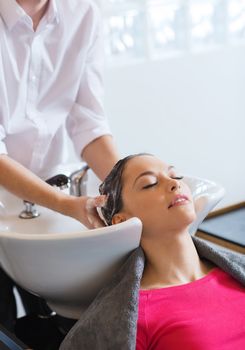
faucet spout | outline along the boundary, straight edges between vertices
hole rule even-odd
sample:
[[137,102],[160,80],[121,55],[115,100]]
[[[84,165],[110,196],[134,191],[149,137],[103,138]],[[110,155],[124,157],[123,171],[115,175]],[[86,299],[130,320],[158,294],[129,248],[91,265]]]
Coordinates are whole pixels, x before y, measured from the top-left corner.
[[79,196],[86,195],[86,190],[87,172],[90,166],[86,165],[80,169],[76,171],[73,172],[70,176],[70,194],[75,196]]

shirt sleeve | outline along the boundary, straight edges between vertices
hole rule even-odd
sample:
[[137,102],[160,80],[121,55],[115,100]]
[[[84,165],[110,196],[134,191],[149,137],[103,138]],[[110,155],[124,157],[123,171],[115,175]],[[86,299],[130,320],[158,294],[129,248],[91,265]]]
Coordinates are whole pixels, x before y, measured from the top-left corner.
[[3,140],[4,140],[5,136],[6,136],[5,131],[2,125],[0,123],[0,154],[6,154],[8,153],[7,150],[6,146]]
[[87,54],[84,71],[82,75],[79,89],[77,97],[67,121],[67,130],[73,142],[76,153],[80,156],[84,148],[92,141],[101,136],[111,134],[107,118],[105,117],[103,104],[104,96],[103,72],[104,70],[104,45],[103,40],[102,17],[99,11],[99,9],[94,6],[92,8],[92,21],[91,28],[92,30],[90,43]]

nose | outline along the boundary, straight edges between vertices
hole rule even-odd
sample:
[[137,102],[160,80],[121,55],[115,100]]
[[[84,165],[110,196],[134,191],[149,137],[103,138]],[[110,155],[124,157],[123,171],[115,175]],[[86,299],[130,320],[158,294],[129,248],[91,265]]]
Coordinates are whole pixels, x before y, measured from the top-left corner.
[[168,190],[169,192],[173,192],[177,191],[180,187],[180,182],[178,180],[171,178],[170,177],[168,184]]

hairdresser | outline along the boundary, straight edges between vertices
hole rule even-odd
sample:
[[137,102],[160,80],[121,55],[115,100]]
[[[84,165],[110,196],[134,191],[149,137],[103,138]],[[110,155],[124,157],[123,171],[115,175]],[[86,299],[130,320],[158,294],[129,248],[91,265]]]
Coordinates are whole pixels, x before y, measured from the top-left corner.
[[31,0],[0,0],[0,104],[0,184],[19,197],[73,217],[90,228],[101,224],[95,212],[91,208],[100,204],[98,198],[88,204],[88,198],[76,198],[58,192],[39,178],[44,177],[48,170],[69,160],[66,147],[67,137],[71,138],[77,154],[90,166],[100,179],[104,179],[118,158],[108,125],[103,113],[102,102],[103,87],[101,75],[103,50],[99,13],[91,1],[79,1]]
[[[100,179],[104,179],[118,159],[118,154],[112,138],[108,124],[103,112],[102,102],[103,90],[102,74],[103,64],[103,50],[101,20],[99,11],[92,1],[88,0],[79,1],[53,0],[0,0],[0,185],[18,197],[75,218],[89,228],[97,227],[103,225],[95,208],[103,204],[104,198],[73,197],[56,190],[44,181],[48,170],[58,165],[69,162],[69,154],[67,154],[67,139],[70,138],[79,157],[84,160]],[[7,284],[6,276],[0,277],[1,289],[4,296],[0,295],[0,302],[13,311],[16,305],[7,298],[12,286]],[[0,308],[0,322],[7,321],[5,310]]]

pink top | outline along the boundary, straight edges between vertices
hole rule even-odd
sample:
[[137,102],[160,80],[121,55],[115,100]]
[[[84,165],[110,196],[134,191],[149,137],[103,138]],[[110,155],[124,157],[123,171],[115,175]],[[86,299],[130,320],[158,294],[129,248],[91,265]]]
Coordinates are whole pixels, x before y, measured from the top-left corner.
[[150,290],[141,290],[139,297],[139,312],[137,330],[137,339],[136,350],[181,350],[240,350],[245,349],[245,288],[238,282],[219,268],[215,268],[206,276],[198,280],[183,285]]

